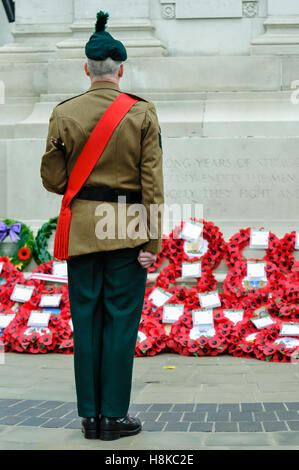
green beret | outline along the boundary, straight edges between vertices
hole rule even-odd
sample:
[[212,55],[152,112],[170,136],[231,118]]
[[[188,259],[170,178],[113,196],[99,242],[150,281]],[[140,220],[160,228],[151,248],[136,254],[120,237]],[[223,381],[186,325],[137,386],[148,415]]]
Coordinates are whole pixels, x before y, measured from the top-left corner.
[[112,60],[123,62],[127,60],[127,52],[125,47],[120,41],[116,40],[105,30],[107,21],[110,15],[101,11],[97,15],[97,21],[95,27],[95,32],[90,38],[85,47],[85,51],[86,55],[89,59],[96,60],[106,60],[109,56]]

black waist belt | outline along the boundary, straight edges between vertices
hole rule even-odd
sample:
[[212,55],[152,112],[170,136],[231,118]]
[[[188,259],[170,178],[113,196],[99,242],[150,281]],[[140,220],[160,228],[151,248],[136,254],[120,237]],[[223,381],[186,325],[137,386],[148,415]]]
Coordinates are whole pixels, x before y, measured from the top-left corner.
[[141,191],[132,191],[124,189],[113,188],[103,187],[96,187],[86,186],[81,189],[73,199],[79,199],[95,201],[112,202],[119,202],[118,199],[120,197],[126,197],[126,201],[122,201],[130,204],[141,203],[142,199]]

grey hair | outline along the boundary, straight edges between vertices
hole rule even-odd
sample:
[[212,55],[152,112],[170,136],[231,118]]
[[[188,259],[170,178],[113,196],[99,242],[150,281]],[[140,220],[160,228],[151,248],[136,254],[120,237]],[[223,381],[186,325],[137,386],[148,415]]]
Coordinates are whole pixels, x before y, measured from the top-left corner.
[[122,62],[116,61],[110,58],[103,60],[96,61],[88,58],[87,60],[90,73],[92,79],[99,78],[104,79],[102,78],[116,77],[117,75]]

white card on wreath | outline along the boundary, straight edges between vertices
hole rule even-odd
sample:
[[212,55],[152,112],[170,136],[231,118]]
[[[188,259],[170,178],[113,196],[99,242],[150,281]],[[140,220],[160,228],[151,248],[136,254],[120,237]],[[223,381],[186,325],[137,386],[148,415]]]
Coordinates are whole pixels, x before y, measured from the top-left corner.
[[172,296],[172,294],[166,291],[159,287],[157,287],[157,288],[153,290],[149,296],[149,299],[151,299],[153,304],[157,307],[159,307],[165,304]]
[[190,258],[195,257],[201,258],[208,250],[208,241],[200,237],[196,242],[185,241],[184,244],[184,250],[185,252]]
[[62,295],[63,294],[45,294],[41,296],[41,297],[39,305],[41,307],[59,307]]
[[[73,332],[73,323],[71,318],[69,321],[69,323],[70,327]],[[142,320],[141,318],[140,323]]]
[[247,277],[251,279],[267,280],[266,276],[265,267],[266,263],[264,262],[247,261]]
[[4,264],[4,262],[0,262],[0,274],[1,274]]
[[137,340],[137,341],[141,343],[146,340],[147,340],[147,337],[144,332],[140,331],[138,331]]
[[296,231],[295,244],[295,249],[299,249],[299,232]]
[[0,315],[0,329],[5,329],[15,317],[15,314],[3,314],[5,315]]
[[299,346],[299,339],[294,338],[290,337],[283,337],[275,340],[273,344],[277,345],[282,344],[284,344],[286,347],[291,348]]
[[257,333],[252,333],[245,337],[245,340],[248,342],[253,342],[255,339],[257,335]]
[[212,308],[216,307],[221,306],[221,302],[218,293],[218,291],[213,291],[211,292],[203,293],[199,293],[198,295],[200,302],[201,307],[204,308]]
[[223,312],[225,317],[227,318],[234,323],[234,325],[243,320],[244,312],[244,310],[242,309],[224,309]]
[[179,318],[180,316],[184,314],[184,304],[166,304],[168,305],[164,305],[163,310],[163,318],[162,316],[163,323],[168,323],[168,324],[176,322]]
[[285,335],[298,336],[299,334],[299,325],[297,322],[296,324],[292,323],[282,323],[279,335]]
[[20,284],[16,284],[12,293],[10,299],[16,302],[24,303],[30,300],[33,293],[35,287],[33,286],[25,286]]
[[197,278],[201,276],[201,263],[199,262],[186,262],[182,263],[182,277],[195,277]]
[[199,324],[202,329],[209,329],[213,327],[214,326],[213,309],[209,309],[206,308],[202,309],[197,309],[192,311],[193,325],[195,326],[199,326]]
[[194,326],[190,331],[189,335],[189,339],[191,340],[195,340],[200,338],[202,336],[209,338],[213,337],[216,333],[215,329],[213,328],[206,329],[202,329],[201,326]]
[[250,236],[250,247],[253,248],[268,248],[269,242],[269,231],[267,230],[259,230],[251,229]]
[[68,277],[67,267],[67,263],[65,262],[53,262],[52,269],[52,275],[59,277]]
[[258,318],[252,318],[251,320],[253,324],[254,324],[256,328],[261,329],[266,327],[270,325],[275,323],[275,322],[271,317],[270,315],[268,315]]
[[36,311],[33,310],[30,314],[28,321],[28,326],[35,327],[46,327],[48,326],[51,314],[50,312],[46,312]]
[[188,241],[195,242],[199,239],[203,230],[203,224],[195,221],[189,221],[184,223],[183,228],[181,234],[181,238],[182,238]]

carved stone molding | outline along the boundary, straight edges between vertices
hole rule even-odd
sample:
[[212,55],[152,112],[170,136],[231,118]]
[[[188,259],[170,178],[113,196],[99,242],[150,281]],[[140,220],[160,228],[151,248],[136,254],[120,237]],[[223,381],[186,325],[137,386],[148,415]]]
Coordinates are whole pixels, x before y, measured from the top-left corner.
[[160,0],[161,8],[161,14],[163,19],[191,19],[200,18],[204,19],[213,18],[240,18],[243,16],[250,18],[257,16],[258,12],[258,0],[228,0],[224,6],[220,0],[215,3],[211,0],[200,4],[198,0],[192,4],[193,3],[188,3],[185,8],[181,0]]
[[246,17],[251,18],[257,16],[258,12],[258,3],[256,0],[254,1],[247,1],[243,2],[243,15]]
[[176,7],[175,3],[164,3],[166,4],[161,4],[161,8],[162,18],[167,19],[174,19],[176,16]]

